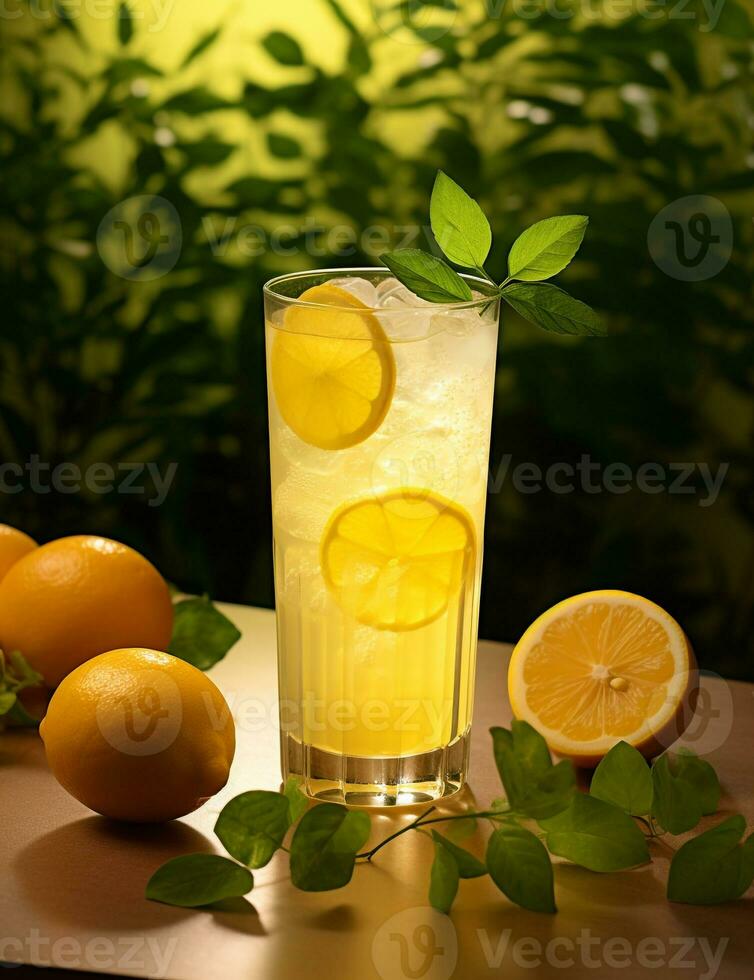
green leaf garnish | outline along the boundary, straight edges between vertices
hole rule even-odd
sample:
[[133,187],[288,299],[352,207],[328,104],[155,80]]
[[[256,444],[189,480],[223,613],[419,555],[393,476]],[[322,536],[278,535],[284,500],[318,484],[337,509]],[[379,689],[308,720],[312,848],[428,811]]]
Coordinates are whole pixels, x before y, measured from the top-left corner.
[[545,283],[524,283],[514,282],[506,286],[502,292],[502,298],[524,318],[548,331],[561,334],[601,336],[606,334],[606,330],[599,316],[588,306],[554,285]]
[[369,837],[371,825],[369,816],[362,811],[349,811],[343,806],[331,803],[323,803],[315,806],[304,814],[296,829],[291,843],[290,864],[292,883],[303,891],[321,891],[342,887],[350,881],[353,871],[356,854]]
[[649,853],[645,837],[631,817],[622,810],[594,797],[577,792],[568,809],[554,817],[539,822],[546,833],[546,843],[550,852],[591,870],[601,872],[616,871],[637,866],[649,860]]
[[203,671],[208,670],[224,657],[240,638],[242,634],[229,619],[215,607],[207,597],[198,597],[183,600],[174,605],[174,618],[173,633],[168,650],[170,654],[191,664]]
[[430,875],[429,900],[431,906],[445,914],[449,913],[458,890],[459,880],[459,868],[453,855],[443,842],[435,841],[435,853]]
[[440,258],[417,249],[403,249],[393,252],[384,253],[380,259],[403,284],[421,298],[435,303],[455,303],[473,300],[470,286]]
[[546,849],[540,840],[528,830],[513,823],[506,823],[492,833],[487,846],[486,863],[491,877],[499,889],[516,904],[533,911],[548,913],[556,913],[552,864]]
[[592,796],[618,807],[628,813],[634,815],[644,815],[650,812],[653,799],[653,783],[651,770],[645,759],[638,750],[624,741],[620,741],[611,749],[599,764],[593,775],[590,790]]
[[548,218],[536,223],[522,233],[514,243],[508,257],[508,274],[510,279],[522,280],[531,282],[545,280],[562,271],[574,257],[582,243],[589,219],[581,215],[568,215]]
[[742,815],[734,815],[713,828],[686,842],[675,854],[671,864],[668,881],[667,896],[670,901],[699,905],[716,904],[736,899],[745,893],[754,881],[754,834],[750,835],[744,844],[740,843],[746,830],[746,821]]
[[480,206],[454,181],[442,171],[438,171],[430,200],[430,219],[432,231],[441,250],[450,261],[465,268],[480,269],[486,260],[491,247],[492,235],[489,223]]
[[432,829],[432,836],[435,842],[446,847],[455,860],[460,877],[464,879],[474,878],[486,874],[487,870],[483,862],[464,848],[460,847],[447,837]]
[[308,808],[309,801],[305,794],[299,789],[302,781],[299,777],[293,776],[289,776],[285,784],[283,791],[284,795],[287,799],[289,804],[291,824],[296,823]]
[[652,768],[654,795],[652,814],[657,823],[666,831],[674,835],[681,834],[694,828],[700,821],[703,815],[702,794],[694,783],[675,774],[671,768],[669,755],[665,754],[656,760]]
[[575,772],[571,761],[563,760],[554,767],[545,740],[531,725],[524,721],[514,720],[510,731],[499,727],[491,729],[496,764],[511,808],[531,818],[540,819],[555,815],[567,808],[576,790]]
[[246,868],[222,856],[211,854],[192,854],[175,858],[162,865],[151,877],[146,888],[146,898],[181,907],[198,907],[208,905],[223,899],[243,896],[252,890],[254,882],[252,873]]
[[287,797],[276,792],[257,790],[241,794],[230,801],[222,810],[215,824],[215,833],[229,854],[237,860],[254,869],[260,868],[267,864],[281,844],[291,823],[291,811]]

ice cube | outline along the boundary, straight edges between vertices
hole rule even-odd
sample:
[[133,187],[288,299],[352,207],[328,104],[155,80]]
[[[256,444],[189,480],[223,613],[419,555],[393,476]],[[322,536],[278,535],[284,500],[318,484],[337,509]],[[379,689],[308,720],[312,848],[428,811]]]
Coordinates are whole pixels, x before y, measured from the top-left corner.
[[368,307],[373,308],[379,305],[377,291],[374,285],[366,279],[359,277],[342,277],[329,280],[329,284],[345,290],[353,295]]

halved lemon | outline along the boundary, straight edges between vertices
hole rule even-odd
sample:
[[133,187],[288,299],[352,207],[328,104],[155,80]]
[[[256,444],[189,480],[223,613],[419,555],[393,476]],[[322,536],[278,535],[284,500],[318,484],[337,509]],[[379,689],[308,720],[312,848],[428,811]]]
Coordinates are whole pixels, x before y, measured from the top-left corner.
[[277,405],[286,424],[305,442],[322,449],[333,450],[348,448],[366,439],[379,427],[390,406],[395,384],[395,361],[388,339],[376,317],[355,296],[337,286],[322,284],[308,289],[299,297],[303,301],[321,306],[291,306],[286,312],[282,329],[275,330],[270,359],[271,381]]
[[596,765],[615,743],[623,739],[650,757],[667,748],[688,726],[696,701],[698,674],[692,649],[680,625],[658,605],[640,596],[615,589],[584,593],[562,601],[540,616],[527,630],[513,651],[508,674],[509,697],[515,717],[527,721],[541,732],[552,750],[585,766]]
[[401,631],[417,629],[439,618],[460,590],[473,565],[475,550],[475,535],[473,521],[461,506],[429,490],[416,488],[403,488],[344,504],[332,515],[323,535],[320,552],[321,566],[328,587],[340,605],[362,623],[379,629]]

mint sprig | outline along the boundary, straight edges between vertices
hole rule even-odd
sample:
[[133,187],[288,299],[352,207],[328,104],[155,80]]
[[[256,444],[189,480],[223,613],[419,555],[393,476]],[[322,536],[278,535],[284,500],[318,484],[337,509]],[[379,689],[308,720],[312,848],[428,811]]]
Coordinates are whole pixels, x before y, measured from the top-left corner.
[[[587,228],[588,217],[581,215],[554,216],[535,223],[517,238],[509,252],[506,277],[499,285],[484,268],[492,243],[490,224],[479,204],[445,173],[438,171],[430,201],[430,219],[432,231],[439,248],[451,263],[475,272],[491,285],[490,298],[499,296],[527,320],[551,332],[574,335],[603,336],[606,330],[598,315],[588,306],[557,287],[543,282],[565,269],[579,250]],[[402,283],[423,299],[437,303],[451,303],[471,300],[472,295],[467,282],[440,257],[415,249],[403,249],[383,254],[381,260]]]
[[[639,866],[651,860],[650,846],[662,833],[657,824],[670,833],[717,808],[721,788],[711,765],[687,750],[661,756],[651,767],[635,748],[622,741],[612,748],[594,772],[590,794],[577,791],[574,767],[568,760],[554,765],[544,738],[525,721],[514,721],[510,729],[492,728],[494,755],[506,796],[493,801],[487,809],[442,815],[432,806],[369,849],[361,851],[372,833],[371,817],[365,812],[332,803],[311,803],[301,791],[299,778],[291,777],[280,792],[257,790],[238,795],[223,808],[214,829],[232,860],[218,855],[190,855],[170,860],[153,875],[147,887],[147,898],[185,907],[203,906],[250,892],[254,882],[251,869],[262,868],[280,851],[288,854],[292,884],[301,890],[314,892],[342,888],[350,882],[356,868],[372,861],[381,850],[408,832],[425,834],[434,848],[427,889],[430,905],[447,914],[464,882],[488,875],[504,896],[521,907],[549,915],[556,911],[552,854],[594,872],[614,872]],[[669,901],[711,904],[739,898],[754,882],[754,833],[745,840],[746,821],[735,815],[683,845],[673,856],[667,890]],[[479,828],[481,820],[493,827],[485,847]],[[468,837],[468,847],[457,843]]]

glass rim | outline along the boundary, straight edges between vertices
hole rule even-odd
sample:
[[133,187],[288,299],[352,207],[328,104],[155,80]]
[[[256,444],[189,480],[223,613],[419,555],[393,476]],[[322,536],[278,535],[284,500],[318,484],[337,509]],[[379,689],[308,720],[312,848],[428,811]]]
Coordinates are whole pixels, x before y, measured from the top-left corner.
[[[267,281],[263,287],[263,296],[281,303],[319,310],[340,310],[354,313],[354,307],[346,305],[316,303],[276,291],[276,287],[280,284],[318,276],[324,277],[324,281],[333,278],[357,277],[363,274],[395,278],[391,270],[383,266],[372,266],[368,267],[352,267],[313,269],[281,274]],[[488,306],[491,300],[499,301],[499,294],[495,285],[476,275],[460,272],[461,278],[484,294],[469,300],[447,303],[417,304],[400,308],[366,307],[361,311],[388,317],[392,315],[404,316],[408,313],[425,312],[429,309],[433,312],[455,312],[467,310],[474,310]]]

